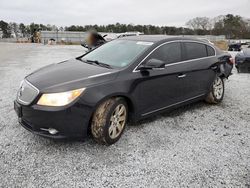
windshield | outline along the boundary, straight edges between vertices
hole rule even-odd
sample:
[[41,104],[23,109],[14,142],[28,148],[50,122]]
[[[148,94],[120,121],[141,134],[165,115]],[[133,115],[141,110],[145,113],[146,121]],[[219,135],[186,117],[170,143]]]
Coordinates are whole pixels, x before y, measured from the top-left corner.
[[103,45],[91,52],[82,57],[83,62],[84,61],[93,61],[103,63],[109,65],[113,67],[124,67],[132,63],[133,60],[139,55],[153,44],[152,42],[133,41],[125,40],[115,40]]

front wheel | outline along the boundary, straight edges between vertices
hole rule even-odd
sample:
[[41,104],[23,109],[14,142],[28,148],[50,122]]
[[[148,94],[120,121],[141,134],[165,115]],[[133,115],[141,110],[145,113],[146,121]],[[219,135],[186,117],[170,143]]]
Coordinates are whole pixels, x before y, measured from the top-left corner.
[[207,96],[205,100],[207,102],[212,104],[216,104],[220,103],[223,99],[224,95],[224,83],[223,78],[222,78],[218,76],[217,75],[214,81],[212,86],[212,90],[210,92]]
[[91,126],[91,132],[95,140],[99,143],[109,145],[113,144],[119,140],[125,128],[127,122],[128,116],[128,108],[125,100],[121,98],[111,98],[102,103],[96,110],[93,116]]

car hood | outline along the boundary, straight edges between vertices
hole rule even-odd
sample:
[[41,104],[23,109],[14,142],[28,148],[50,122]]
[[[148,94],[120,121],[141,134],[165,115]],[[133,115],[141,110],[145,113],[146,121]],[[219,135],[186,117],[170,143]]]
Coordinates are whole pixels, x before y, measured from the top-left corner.
[[72,59],[60,63],[52,64],[37,70],[26,77],[29,82],[42,92],[61,92],[81,88],[106,82],[110,80],[115,78],[117,70],[113,69],[109,69],[104,67],[88,64],[76,59]]

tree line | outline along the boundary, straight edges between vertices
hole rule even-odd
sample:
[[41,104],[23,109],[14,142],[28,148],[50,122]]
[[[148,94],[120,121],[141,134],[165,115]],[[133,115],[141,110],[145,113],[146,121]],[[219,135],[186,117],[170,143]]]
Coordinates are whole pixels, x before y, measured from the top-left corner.
[[202,17],[197,17],[190,20],[186,23],[186,27],[163,26],[147,25],[121,24],[120,23],[105,25],[88,25],[82,26],[78,25],[74,25],[63,27],[58,27],[54,25],[48,25],[33,23],[26,25],[22,23],[18,24],[13,22],[9,23],[2,20],[0,22],[0,30],[2,30],[3,38],[18,37],[29,37],[33,36],[35,32],[42,30],[53,31],[78,31],[85,32],[93,29],[99,32],[109,32],[120,33],[132,31],[136,31],[141,32],[145,34],[154,34],[177,35],[226,35],[226,38],[231,39],[239,39],[241,38],[250,39],[250,19],[245,19],[238,15],[227,14],[229,15],[219,16],[214,18]]

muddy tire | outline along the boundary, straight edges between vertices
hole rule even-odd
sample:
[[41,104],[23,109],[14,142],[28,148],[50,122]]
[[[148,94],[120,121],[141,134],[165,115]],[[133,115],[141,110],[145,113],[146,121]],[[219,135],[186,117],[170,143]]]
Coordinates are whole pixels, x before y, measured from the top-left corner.
[[212,88],[210,92],[207,96],[205,100],[208,103],[212,104],[216,104],[220,103],[223,99],[224,95],[224,82],[223,78],[222,78],[218,76],[217,75],[212,85]]
[[112,98],[107,100],[101,104],[99,106],[96,110],[93,116],[91,124],[91,132],[93,137],[98,143],[102,144],[109,145],[113,144],[119,140],[125,128],[127,122],[128,116],[128,109],[127,104],[125,100],[121,98]]

